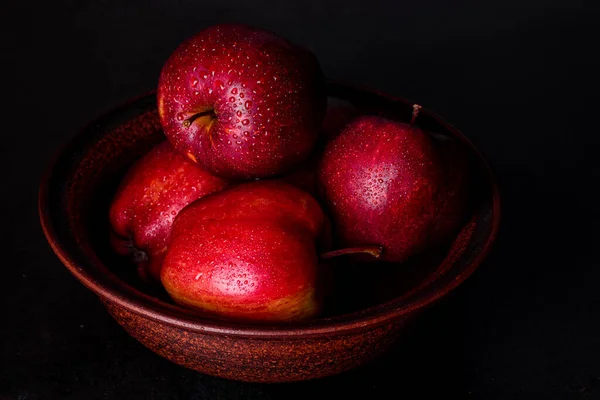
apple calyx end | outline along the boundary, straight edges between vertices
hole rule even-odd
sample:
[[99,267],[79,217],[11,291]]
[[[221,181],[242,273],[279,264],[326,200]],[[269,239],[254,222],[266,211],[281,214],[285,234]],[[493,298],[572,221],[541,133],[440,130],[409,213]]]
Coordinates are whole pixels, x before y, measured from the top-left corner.
[[149,260],[148,255],[145,251],[137,249],[136,247],[132,246],[130,252],[131,250],[130,256],[134,264],[141,264],[146,262]]

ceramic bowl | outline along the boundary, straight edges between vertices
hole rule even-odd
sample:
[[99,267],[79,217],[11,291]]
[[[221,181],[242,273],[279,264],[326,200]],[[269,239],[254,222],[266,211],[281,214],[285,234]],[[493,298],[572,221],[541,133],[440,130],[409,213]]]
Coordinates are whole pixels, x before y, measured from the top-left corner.
[[[55,158],[42,183],[39,198],[39,208],[42,226],[51,247],[70,272],[97,296],[117,322],[132,336],[157,354],[183,366],[211,375],[243,381],[270,382],[300,381],[339,373],[362,364],[388,349],[401,338],[404,328],[422,310],[454,289],[478,267],[490,249],[498,228],[500,207],[498,190],[489,165],[476,148],[456,129],[428,110],[422,108],[418,122],[423,129],[457,138],[468,150],[474,181],[469,215],[462,229],[433,260],[413,262],[413,267],[391,269],[411,273],[385,281],[387,296],[366,304],[361,308],[348,310],[298,325],[251,325],[206,319],[176,305],[162,292],[148,289],[136,279],[133,267],[112,253],[109,243],[108,207],[116,188],[128,167],[157,143],[164,139],[157,114],[155,93],[148,93],[99,117],[68,143]],[[329,103],[350,103],[363,112],[409,121],[412,110],[412,102],[349,85],[328,82]]]

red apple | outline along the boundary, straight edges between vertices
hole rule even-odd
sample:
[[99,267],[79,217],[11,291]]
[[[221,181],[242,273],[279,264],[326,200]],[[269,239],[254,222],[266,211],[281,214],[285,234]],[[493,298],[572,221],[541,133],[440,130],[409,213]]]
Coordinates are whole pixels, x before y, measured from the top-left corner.
[[319,183],[332,217],[332,221],[342,245],[349,246],[368,245],[381,245],[384,249],[383,260],[395,262],[405,261],[408,257],[442,241],[454,230],[458,228],[465,207],[467,170],[465,160],[448,150],[458,148],[436,139],[416,126],[373,116],[362,116],[350,122],[338,136],[330,142],[326,148],[319,170]]
[[191,308],[233,319],[260,321],[301,321],[315,316],[320,309],[320,296],[317,289],[318,279],[318,244],[325,233],[325,217],[318,203],[307,193],[281,181],[269,180],[243,184],[206,197],[186,207],[175,220],[172,236],[161,274],[162,283],[175,302]]
[[158,111],[166,136],[176,149],[214,174],[225,178],[240,179],[268,177],[284,173],[308,157],[317,139],[317,133],[325,112],[324,80],[318,63],[313,54],[269,32],[242,25],[219,25],[203,30],[180,45],[169,58],[163,67],[158,84]]
[[222,189],[227,185],[226,181],[214,176],[178,153],[165,141],[157,146],[136,163],[128,172],[117,191],[110,208],[110,220],[113,231],[112,244],[116,251],[122,254],[131,253],[143,278],[149,276],[160,282],[160,271],[174,219],[181,209],[195,200],[208,194]]

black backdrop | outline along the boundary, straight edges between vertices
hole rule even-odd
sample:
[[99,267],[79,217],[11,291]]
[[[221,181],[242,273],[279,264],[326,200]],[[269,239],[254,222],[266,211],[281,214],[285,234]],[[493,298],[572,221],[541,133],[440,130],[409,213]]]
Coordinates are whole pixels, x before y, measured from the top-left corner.
[[[17,4],[2,3],[2,29],[0,165],[2,267],[0,274],[0,397],[12,399],[72,398],[77,399],[235,399],[319,398],[329,394],[355,398],[387,398],[386,393],[413,399],[436,396],[483,399],[600,398],[600,277],[597,188],[600,170],[593,155],[600,144],[597,120],[598,45],[593,36],[598,10],[591,1],[512,0],[396,1],[269,1],[113,0],[61,1],[49,2],[22,1]],[[180,41],[209,24],[232,21],[249,23],[275,31],[314,50],[329,77],[352,81],[408,98],[442,114],[472,139],[491,160],[502,186],[504,217],[501,235],[489,260],[450,297],[430,310],[419,327],[410,333],[410,340],[377,362],[335,377],[291,385],[260,385],[226,381],[185,370],[155,355],[127,335],[106,313],[95,297],[68,273],[47,246],[38,223],[36,200],[38,181],[53,152],[89,120],[128,98],[155,87],[162,63]]]

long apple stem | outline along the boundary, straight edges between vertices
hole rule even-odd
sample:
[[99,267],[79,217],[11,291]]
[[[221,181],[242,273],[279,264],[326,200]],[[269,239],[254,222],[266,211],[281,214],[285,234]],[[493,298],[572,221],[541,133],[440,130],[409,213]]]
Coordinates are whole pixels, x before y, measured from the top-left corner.
[[320,255],[321,260],[326,260],[340,256],[346,255],[361,254],[366,254],[370,255],[375,259],[379,259],[383,252],[383,247],[379,246],[363,246],[361,247],[347,248],[326,252]]
[[189,128],[194,121],[199,118],[205,116],[210,116],[215,119],[216,115],[213,108],[208,110],[204,111],[193,115],[189,118],[183,121],[183,125],[187,128]]
[[414,104],[413,106],[412,117],[410,123],[410,125],[413,125],[417,117],[422,106],[418,105],[419,104]]

